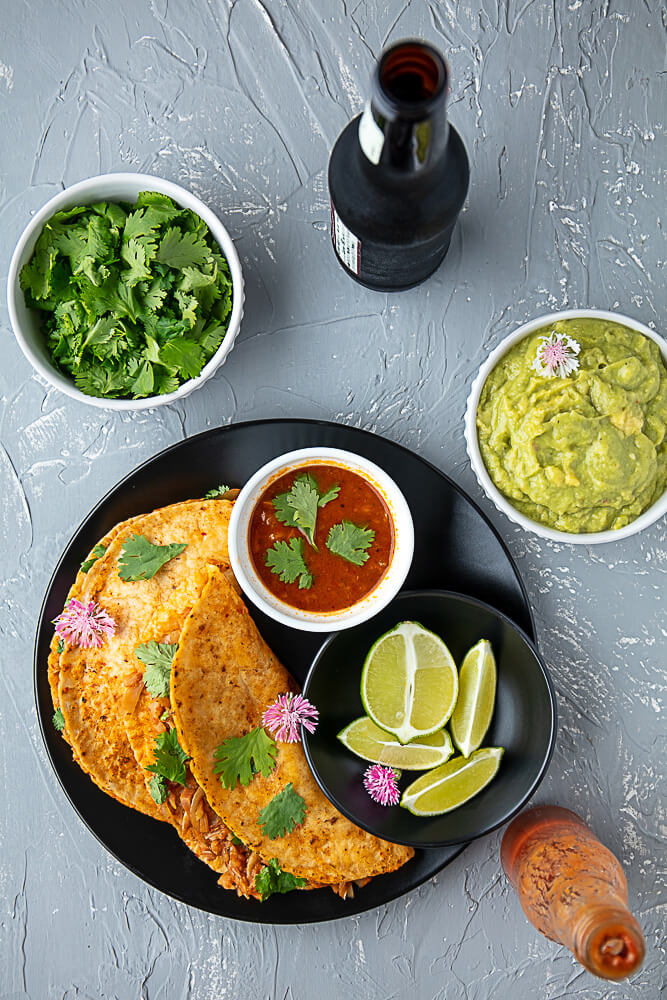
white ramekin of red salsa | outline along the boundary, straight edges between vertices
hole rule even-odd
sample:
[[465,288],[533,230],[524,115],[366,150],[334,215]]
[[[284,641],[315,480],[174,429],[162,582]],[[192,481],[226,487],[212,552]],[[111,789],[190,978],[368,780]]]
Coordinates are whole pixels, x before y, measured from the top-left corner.
[[328,632],[347,628],[367,620],[384,608],[400,590],[410,569],[414,547],[414,528],[409,506],[395,482],[379,466],[352,452],[327,448],[305,448],[279,456],[259,469],[245,485],[235,503],[229,526],[229,553],[233,571],[245,595],[265,613],[285,625],[308,631]]

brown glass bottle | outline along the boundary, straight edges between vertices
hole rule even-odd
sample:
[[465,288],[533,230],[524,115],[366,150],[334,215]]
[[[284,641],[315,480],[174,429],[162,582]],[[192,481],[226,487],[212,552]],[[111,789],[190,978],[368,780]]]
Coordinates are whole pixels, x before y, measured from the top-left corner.
[[458,132],[447,122],[446,103],[448,76],[445,61],[436,49],[420,40],[401,41],[383,52],[372,78],[371,97],[364,113],[351,121],[339,136],[330,157],[328,177],[331,202],[331,237],[338,260],[351,277],[368,287],[384,290],[399,290],[417,285],[438,268],[449,248],[453,228],[468,191],[469,169],[467,153]]
[[518,896],[526,917],[545,936],[569,948],[588,971],[602,978],[617,980],[627,977],[642,965],[645,948],[641,927],[628,908],[628,888],[623,870],[617,859],[599,840],[579,816],[569,810],[553,806],[537,806],[519,815],[506,830],[501,846],[501,864]]

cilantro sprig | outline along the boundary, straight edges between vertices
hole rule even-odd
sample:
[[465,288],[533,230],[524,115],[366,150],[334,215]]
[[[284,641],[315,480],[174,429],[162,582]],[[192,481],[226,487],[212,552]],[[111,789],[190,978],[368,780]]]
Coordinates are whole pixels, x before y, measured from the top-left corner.
[[167,793],[166,781],[185,785],[187,775],[185,765],[190,758],[180,746],[176,729],[174,728],[155,737],[154,764],[148,766],[144,769],[156,775],[149,783],[151,795],[156,803],[161,804],[165,801]]
[[230,488],[228,485],[222,484],[208,491],[204,495],[204,499],[209,499],[222,498],[229,492]]
[[283,894],[305,886],[308,881],[304,878],[298,877],[287,872],[283,872],[276,858],[272,858],[257,874],[255,880],[255,887],[260,894],[262,903],[273,894]]
[[143,677],[144,684],[152,697],[166,697],[169,693],[170,676],[173,659],[179,644],[159,643],[155,641],[150,641],[135,648],[135,655],[146,667]]
[[326,544],[328,549],[334,554],[357,566],[363,566],[370,556],[366,550],[372,546],[375,536],[374,530],[365,526],[356,525],[350,521],[345,520],[331,527]]
[[313,578],[308,569],[304,556],[302,539],[295,537],[287,541],[281,540],[276,542],[274,546],[266,552],[266,565],[270,568],[272,573],[279,575],[280,580],[285,583],[293,583],[299,580],[299,589],[311,589]]
[[258,822],[264,835],[273,840],[292,832],[295,826],[303,823],[306,813],[306,807],[305,800],[295,791],[291,782],[260,811]]
[[203,219],[158,192],[140,192],[136,204],[101,202],[88,206],[78,206],[55,213],[44,226],[29,262],[22,268],[19,278],[27,306],[40,311],[47,348],[56,367],[72,378],[79,389],[89,395],[116,398],[138,398],[172,392],[184,381],[197,375],[219,347],[228,329],[232,306],[232,282],[227,262]]
[[124,542],[118,562],[119,575],[122,580],[132,582],[151,579],[165,564],[185,550],[187,543],[176,543],[164,545],[153,544],[144,535],[131,535]]
[[262,727],[258,727],[241,737],[226,738],[214,751],[215,762],[213,770],[218,775],[224,788],[234,789],[239,782],[244,786],[248,785],[256,773],[260,773],[267,778],[276,765],[277,746],[274,740],[270,738]]
[[308,482],[303,479],[295,481],[287,496],[287,504],[293,512],[293,519],[295,526],[299,528],[305,536],[311,546],[316,549],[316,545],[314,535],[317,517],[319,495],[316,489]]
[[87,573],[97,560],[103,556],[106,551],[106,547],[100,543],[94,547],[89,558],[83,562],[81,564],[80,568],[83,573]]
[[150,779],[149,786],[150,793],[154,801],[159,805],[163,804],[166,800],[167,796],[167,788],[165,779],[161,776],[156,774]]
[[54,727],[58,732],[62,733],[65,727],[65,721],[64,716],[60,707],[55,710],[52,720]]
[[311,474],[305,473],[296,478],[290,490],[279,494],[272,501],[276,518],[287,527],[295,527],[301,530],[313,548],[317,548],[314,537],[318,510],[337,497],[340,490],[340,485],[334,485],[324,493],[320,493],[317,482]]

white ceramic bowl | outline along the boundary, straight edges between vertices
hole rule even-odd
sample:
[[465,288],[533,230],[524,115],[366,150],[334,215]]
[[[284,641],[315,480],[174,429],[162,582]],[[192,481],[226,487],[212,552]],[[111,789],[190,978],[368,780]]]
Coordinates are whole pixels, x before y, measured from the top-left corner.
[[[304,448],[280,456],[260,468],[244,486],[235,502],[229,525],[228,540],[231,565],[236,578],[247,597],[269,616],[285,625],[311,632],[333,632],[364,622],[382,610],[397,594],[404,582],[412,562],[414,547],[414,527],[409,507],[402,493],[392,479],[379,466],[353,453],[333,448]],[[373,485],[387,505],[394,525],[394,550],[389,567],[376,589],[350,608],[335,612],[310,612],[291,607],[274,596],[265,586],[255,570],[249,549],[249,528],[255,506],[268,485],[286,473],[317,464],[340,466],[359,474]]]
[[[92,177],[71,186],[50,199],[28,224],[20,237],[11,260],[8,278],[8,308],[14,334],[24,354],[41,377],[72,398],[95,407],[116,410],[139,410],[172,403],[187,396],[211,377],[232,349],[243,316],[244,286],[240,262],[231,237],[217,217],[201,200],[182,187],[165,179],[139,173],[112,173]],[[172,393],[135,400],[98,398],[86,394],[77,389],[72,379],[58,370],[52,363],[42,330],[40,312],[27,308],[19,282],[19,272],[30,257],[45,222],[57,211],[80,204],[86,205],[101,201],[126,201],[134,203],[140,191],[155,191],[167,195],[180,205],[193,211],[204,220],[228,262],[232,279],[232,309],[228,329],[218,350],[209,360],[198,376],[183,383]]]
[[639,332],[658,344],[664,361],[667,366],[667,343],[663,337],[636,320],[620,314],[592,309],[575,309],[546,314],[524,324],[503,340],[482,365],[473,383],[468,399],[465,420],[465,436],[467,449],[473,470],[480,485],[496,508],[521,527],[545,538],[565,543],[589,545],[621,540],[637,533],[655,522],[667,512],[667,492],[631,523],[621,528],[591,533],[571,533],[552,529],[524,515],[513,506],[510,500],[501,493],[492,481],[481,456],[477,434],[476,415],[482,389],[490,372],[513,345],[536,330],[560,320],[575,318],[587,318],[608,320]]

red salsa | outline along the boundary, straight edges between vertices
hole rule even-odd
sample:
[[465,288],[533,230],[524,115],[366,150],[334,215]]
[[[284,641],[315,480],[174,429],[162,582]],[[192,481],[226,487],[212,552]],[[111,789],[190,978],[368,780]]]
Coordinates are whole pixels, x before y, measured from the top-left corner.
[[249,547],[256,571],[267,589],[280,600],[292,607],[311,612],[335,612],[353,606],[376,588],[389,568],[394,546],[394,530],[391,516],[383,497],[366,478],[342,466],[313,464],[290,471],[270,483],[261,496],[252,515],[249,530]]

